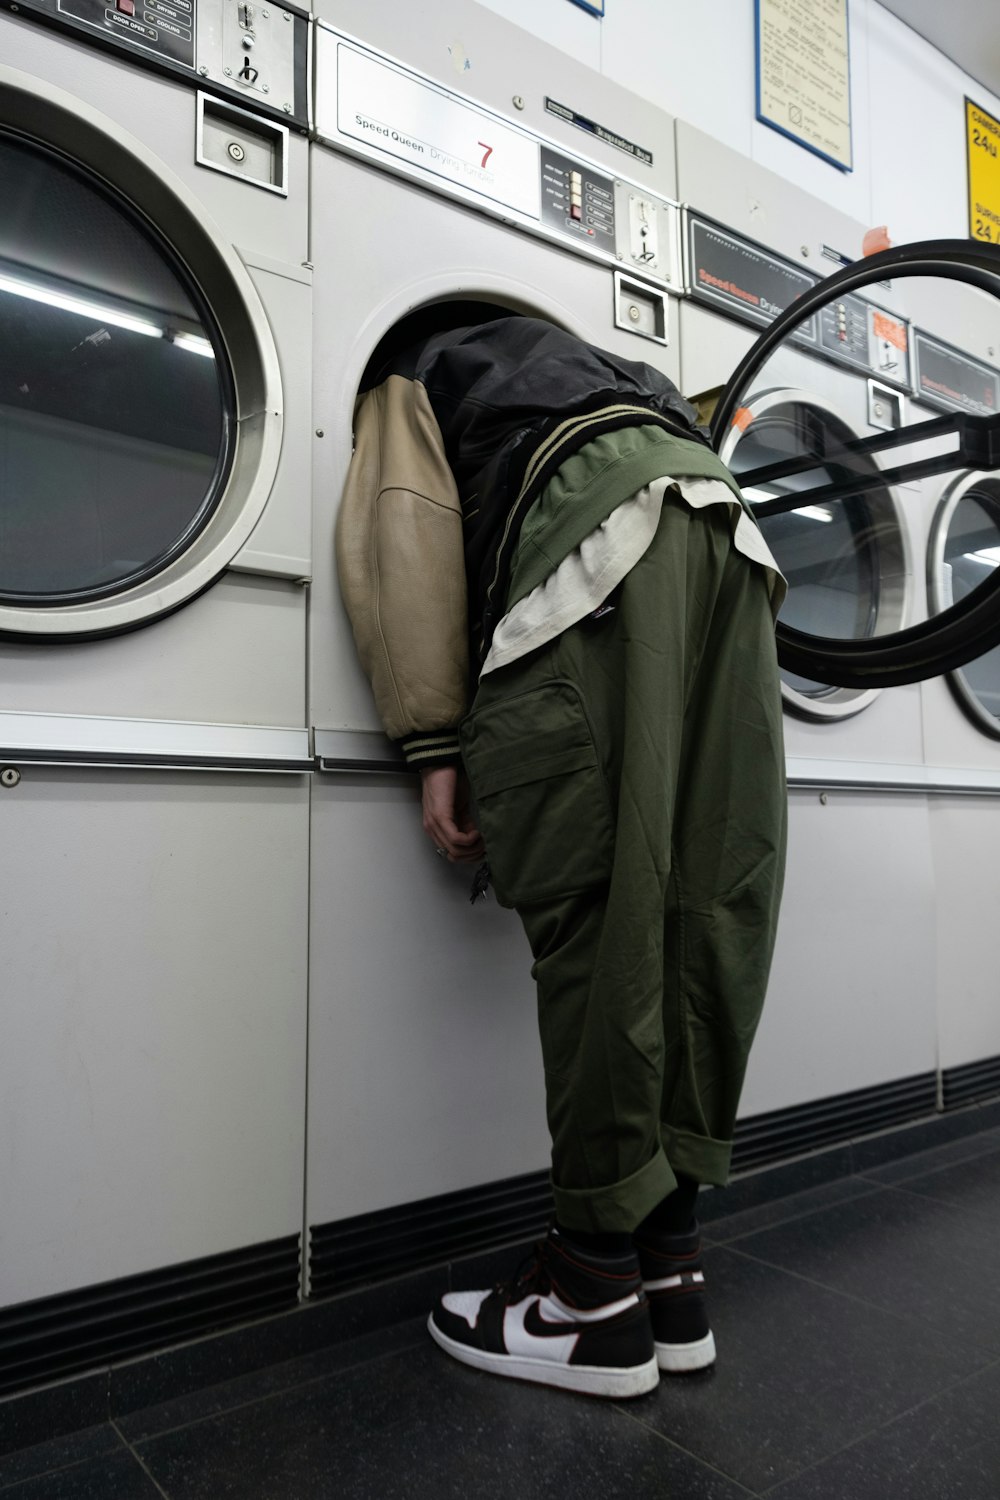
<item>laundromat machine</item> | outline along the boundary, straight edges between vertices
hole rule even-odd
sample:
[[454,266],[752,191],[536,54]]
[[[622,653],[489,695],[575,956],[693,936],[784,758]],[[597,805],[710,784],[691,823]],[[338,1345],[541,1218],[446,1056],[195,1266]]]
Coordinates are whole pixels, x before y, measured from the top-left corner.
[[[294,1303],[299,1293],[307,1005],[309,777],[305,634],[312,533],[309,500],[311,273],[308,263],[307,19],[272,4],[250,54],[236,8],[207,4],[31,0],[0,18],[0,487],[0,878],[4,960],[0,1101],[0,1390],[17,1389],[227,1320]],[[228,85],[252,54],[247,83]]]
[[[437,862],[420,827],[417,793],[380,732],[337,592],[332,541],[358,387],[369,366],[421,332],[512,312],[548,318],[585,339],[657,366],[713,412],[713,439],[745,479],[792,586],[782,639],[793,806],[791,874],[774,981],[744,1106],[742,1162],[748,1166],[934,1111],[939,1087],[941,862],[961,865],[966,820],[935,822],[934,788],[976,804],[1000,788],[997,746],[933,677],[980,659],[1000,638],[992,425],[960,395],[995,359],[997,262],[969,247],[961,327],[948,297],[961,246],[926,254],[908,300],[912,266],[849,266],[821,279],[860,251],[853,227],[819,210],[805,237],[803,198],[639,98],[469,3],[321,5],[316,16],[270,0],[27,0],[0,21],[0,817],[5,1024],[0,1077],[0,1396],[533,1233],[547,1214],[547,1144],[528,950],[514,915],[468,899],[468,875]],[[948,1042],[958,1071],[1000,1052],[985,1002]],[[934,762],[926,753],[947,707],[951,739],[986,748]],[[937,420],[930,463],[907,440],[916,419]]]

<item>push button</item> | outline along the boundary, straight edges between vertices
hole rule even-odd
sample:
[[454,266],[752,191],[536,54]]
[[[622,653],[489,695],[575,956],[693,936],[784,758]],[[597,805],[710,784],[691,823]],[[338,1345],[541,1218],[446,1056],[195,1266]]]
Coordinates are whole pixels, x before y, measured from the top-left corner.
[[135,13],[135,0],[115,0],[117,12],[129,17],[134,17]]

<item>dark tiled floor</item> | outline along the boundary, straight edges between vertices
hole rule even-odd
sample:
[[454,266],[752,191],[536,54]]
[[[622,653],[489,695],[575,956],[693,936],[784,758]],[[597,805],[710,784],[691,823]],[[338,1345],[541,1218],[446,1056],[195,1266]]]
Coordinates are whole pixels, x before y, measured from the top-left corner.
[[632,1403],[608,1404],[486,1377],[453,1364],[429,1342],[421,1318],[310,1354],[0,1460],[0,1500],[403,1500],[543,1500],[590,1496],[603,1500],[729,1500],[766,1494],[778,1500],[999,1500],[1000,1479],[1000,1129],[710,1222],[706,1260],[720,1361],[711,1373],[662,1381],[659,1390]]

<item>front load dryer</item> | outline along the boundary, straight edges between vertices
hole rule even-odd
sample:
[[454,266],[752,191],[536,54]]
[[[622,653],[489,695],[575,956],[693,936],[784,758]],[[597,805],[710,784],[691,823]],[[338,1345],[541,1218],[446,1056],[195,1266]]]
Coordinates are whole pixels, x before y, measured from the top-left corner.
[[3,1232],[0,1328],[16,1325],[16,1354],[3,1369],[5,1391],[294,1302],[298,1294],[304,1136],[309,754],[305,704],[306,581],[310,571],[306,18],[279,5],[258,16],[252,66],[235,7],[150,2],[144,7],[30,0],[0,17],[0,879],[4,890],[5,1024],[0,1060]]
[[[530,955],[517,918],[490,900],[469,904],[470,872],[442,865],[422,832],[416,781],[392,761],[359,668],[335,578],[333,544],[336,513],[351,453],[352,412],[368,364],[433,329],[516,312],[548,319],[583,338],[679,377],[676,320],[680,281],[671,118],[477,6],[334,6],[316,36],[316,142],[312,161],[315,411],[314,572],[310,628],[310,697],[320,775],[313,790],[309,1218],[312,1237],[311,1284],[315,1294],[351,1284],[376,1257],[384,1275],[419,1253],[433,1260],[476,1243],[475,1226],[495,1214],[499,1233],[538,1227],[538,1178],[549,1158]],[[420,1224],[419,1244],[409,1239],[409,1224]]]

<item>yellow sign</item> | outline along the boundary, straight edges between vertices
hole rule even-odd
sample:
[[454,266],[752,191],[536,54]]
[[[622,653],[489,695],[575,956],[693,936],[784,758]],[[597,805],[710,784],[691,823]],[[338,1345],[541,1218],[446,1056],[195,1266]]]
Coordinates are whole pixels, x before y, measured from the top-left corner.
[[969,234],[973,239],[1000,244],[1000,122],[966,98],[967,151],[969,195]]

